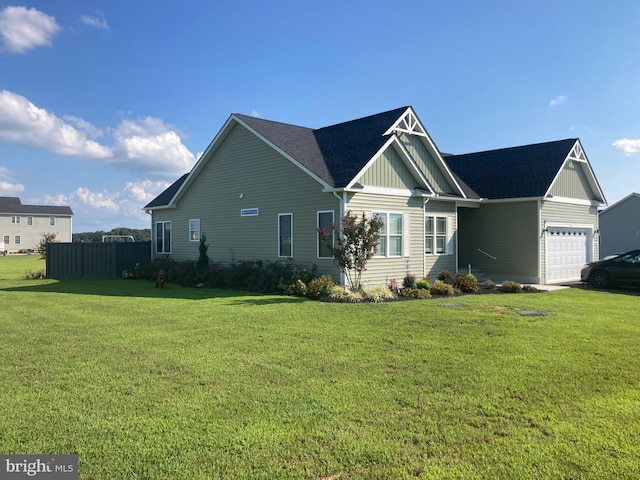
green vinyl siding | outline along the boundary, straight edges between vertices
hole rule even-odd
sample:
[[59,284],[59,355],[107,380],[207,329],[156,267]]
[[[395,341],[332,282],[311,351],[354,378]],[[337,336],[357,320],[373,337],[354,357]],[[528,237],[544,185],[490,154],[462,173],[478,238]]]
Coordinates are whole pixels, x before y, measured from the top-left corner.
[[466,270],[470,264],[472,269],[478,270],[495,281],[509,280],[536,282],[538,277],[539,265],[538,247],[540,236],[538,221],[538,201],[525,201],[521,202],[497,203],[486,203],[477,208],[458,208],[459,226],[459,267]]
[[357,180],[361,184],[367,186],[384,187],[398,189],[413,189],[418,184],[413,175],[394,148],[389,148],[379,156]]
[[457,189],[449,182],[447,175],[443,172],[442,167],[434,158],[425,144],[421,137],[402,133],[400,137],[405,147],[418,166],[429,183],[435,190],[436,192],[457,193]]
[[388,284],[389,279],[394,278],[400,283],[407,273],[411,273],[419,277],[427,276],[433,279],[443,270],[455,271],[456,267],[456,254],[457,248],[455,231],[457,227],[455,204],[451,202],[428,201],[427,206],[427,214],[432,215],[446,216],[449,222],[450,244],[450,255],[434,255],[424,256],[424,218],[425,212],[424,199],[420,197],[381,195],[359,193],[350,195],[346,209],[360,215],[364,213],[369,217],[373,212],[398,213],[403,213],[403,249],[402,256],[377,256],[371,259],[363,276],[364,285]]
[[[241,260],[283,260],[278,257],[279,235],[279,214],[291,214],[293,226],[293,245],[294,261],[305,266],[318,265],[318,272],[331,274],[337,281],[338,272],[331,259],[317,259],[317,211],[334,211],[337,219],[340,214],[340,202],[333,194],[322,191],[323,186],[290,161],[240,125],[235,125],[218,147],[181,198],[176,209],[155,210],[153,221],[172,221],[172,257],[178,260],[194,260],[198,258],[198,242],[189,242],[189,219],[199,218],[201,235],[206,235],[209,256],[212,261],[224,263]],[[241,216],[241,209],[258,209],[258,216]]]
[[598,197],[592,190],[583,167],[584,163],[572,160],[567,162],[560,172],[551,189],[550,193],[554,196],[579,199],[584,200],[589,200]]

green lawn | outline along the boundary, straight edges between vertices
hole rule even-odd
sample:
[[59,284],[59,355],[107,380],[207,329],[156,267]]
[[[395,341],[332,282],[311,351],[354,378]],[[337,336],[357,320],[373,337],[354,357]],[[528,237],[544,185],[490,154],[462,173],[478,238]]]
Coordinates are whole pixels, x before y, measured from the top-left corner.
[[[167,290],[155,289],[152,282],[133,280],[23,280],[24,273],[42,268],[44,262],[32,257],[0,257],[0,454],[78,453],[80,479],[209,479],[213,478],[308,479],[635,479],[640,478],[640,296],[631,291],[607,292],[573,289],[538,294],[465,296],[454,299],[465,306],[443,306],[441,299],[360,305],[314,302],[298,298],[206,289],[187,289],[169,283]],[[548,316],[524,317],[516,309],[547,311]]]

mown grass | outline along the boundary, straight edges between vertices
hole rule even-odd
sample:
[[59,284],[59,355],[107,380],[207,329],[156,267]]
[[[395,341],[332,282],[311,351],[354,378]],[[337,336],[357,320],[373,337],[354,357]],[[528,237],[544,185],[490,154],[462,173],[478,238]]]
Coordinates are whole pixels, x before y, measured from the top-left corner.
[[[24,280],[4,272],[26,270],[7,266],[14,258],[0,258],[0,385],[0,453],[78,453],[80,479],[337,478],[551,479],[638,478],[640,451],[640,297],[632,292],[602,292],[574,289],[539,294],[466,296],[455,299],[465,306],[445,307],[439,299],[358,305],[314,302],[297,298],[208,289],[188,289],[169,284],[167,289],[154,289],[151,282],[132,280]],[[547,311],[545,317],[522,317],[515,309]]]

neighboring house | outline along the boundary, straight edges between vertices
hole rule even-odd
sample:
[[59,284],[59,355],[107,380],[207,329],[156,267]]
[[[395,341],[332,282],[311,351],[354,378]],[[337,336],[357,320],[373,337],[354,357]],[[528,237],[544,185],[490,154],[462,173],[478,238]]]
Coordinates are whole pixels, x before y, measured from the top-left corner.
[[600,212],[599,217],[600,239],[600,258],[619,253],[624,253],[631,250],[640,249],[640,194],[633,193]]
[[[200,236],[206,235],[209,257],[218,262],[252,259],[273,260],[292,258],[301,265],[317,265],[319,273],[327,273],[344,283],[330,256],[319,240],[315,228],[338,224],[345,212],[380,216],[385,224],[377,255],[370,261],[362,280],[368,284],[382,284],[393,278],[400,280],[408,273],[434,278],[443,270],[480,268],[485,274],[538,283],[579,280],[579,266],[597,257],[597,206],[606,203],[578,139],[489,152],[473,155],[449,156],[441,154],[411,107],[406,107],[323,128],[311,129],[233,113],[191,170],[143,208],[152,214],[154,256],[168,255],[177,260],[197,259]],[[584,246],[572,241],[580,234]],[[567,247],[577,251],[559,254]]]
[[72,242],[72,219],[73,213],[70,207],[66,206],[23,205],[18,197],[0,197],[0,250],[5,250],[11,253],[23,250],[34,250],[41,240],[44,233],[55,233],[57,241],[64,242]]

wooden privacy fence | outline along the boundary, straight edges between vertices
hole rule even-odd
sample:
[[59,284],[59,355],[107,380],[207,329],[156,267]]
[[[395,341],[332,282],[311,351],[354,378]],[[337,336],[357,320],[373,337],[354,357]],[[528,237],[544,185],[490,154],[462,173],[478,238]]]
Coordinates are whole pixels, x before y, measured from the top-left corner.
[[137,263],[151,260],[151,242],[117,243],[71,243],[53,242],[47,244],[46,263],[46,277],[59,279],[68,278],[120,278],[123,270],[134,268]]

